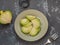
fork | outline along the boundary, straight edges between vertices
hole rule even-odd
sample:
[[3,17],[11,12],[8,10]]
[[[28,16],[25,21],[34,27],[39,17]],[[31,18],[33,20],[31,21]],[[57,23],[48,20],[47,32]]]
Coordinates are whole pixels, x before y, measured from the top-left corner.
[[55,40],[59,37],[57,33],[54,33],[54,34],[50,36],[50,39],[49,37],[44,45],[47,45],[53,43],[51,42]]

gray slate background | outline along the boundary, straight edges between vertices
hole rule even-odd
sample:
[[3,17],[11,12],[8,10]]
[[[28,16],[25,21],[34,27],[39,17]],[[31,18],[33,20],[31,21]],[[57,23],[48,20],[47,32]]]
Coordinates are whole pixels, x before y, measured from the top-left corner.
[[[19,2],[18,4],[19,0],[0,0],[0,10],[11,10],[13,14],[13,19],[11,24],[7,25],[1,25],[0,23],[0,45],[44,45],[44,43],[45,43],[49,36],[53,34],[53,32],[57,32],[59,35],[60,36],[60,0],[32,0],[30,1],[30,5],[27,9],[32,9],[30,8],[35,9],[36,9],[44,13],[48,20],[49,24],[48,32],[46,34],[42,39],[34,42],[28,42],[23,40],[18,37],[14,30],[14,23],[16,16],[22,11],[26,9],[22,9],[23,8],[19,7]],[[53,44],[50,45],[60,45],[60,37],[55,41],[51,43]]]

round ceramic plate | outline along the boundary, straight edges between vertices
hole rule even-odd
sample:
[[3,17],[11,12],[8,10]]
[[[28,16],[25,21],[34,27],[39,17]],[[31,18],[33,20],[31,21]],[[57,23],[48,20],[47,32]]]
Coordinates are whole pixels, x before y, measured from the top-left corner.
[[[41,39],[46,33],[48,29],[48,23],[47,19],[43,13],[37,10],[31,9],[27,10],[26,10],[20,13],[17,17],[15,21],[14,27],[15,29],[15,31],[20,38],[27,41],[35,41]],[[21,32],[20,20],[24,18],[26,15],[33,15],[40,18],[41,24],[41,30],[37,35],[33,37],[28,35],[25,35],[25,34]]]

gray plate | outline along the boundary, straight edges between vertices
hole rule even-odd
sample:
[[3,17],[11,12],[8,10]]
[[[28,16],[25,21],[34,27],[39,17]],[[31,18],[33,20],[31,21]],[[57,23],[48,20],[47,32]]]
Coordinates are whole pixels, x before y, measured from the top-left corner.
[[[48,23],[47,19],[44,15],[44,14],[39,11],[32,9],[28,9],[30,10],[26,10],[20,13],[17,17],[15,21],[14,27],[15,29],[15,31],[20,38],[27,41],[35,41],[40,39],[46,34],[48,27]],[[20,20],[26,16],[27,15],[30,14],[40,18],[41,24],[41,31],[38,33],[39,34],[34,37],[32,37],[28,35],[26,35],[21,32],[20,21]]]

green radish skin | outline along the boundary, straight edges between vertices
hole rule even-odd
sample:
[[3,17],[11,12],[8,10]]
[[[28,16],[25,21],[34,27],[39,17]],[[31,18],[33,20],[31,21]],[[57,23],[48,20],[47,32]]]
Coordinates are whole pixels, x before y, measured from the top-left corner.
[[[0,10],[0,17],[1,19],[1,15],[3,12],[3,10]],[[1,20],[0,19],[0,24],[1,24]]]

